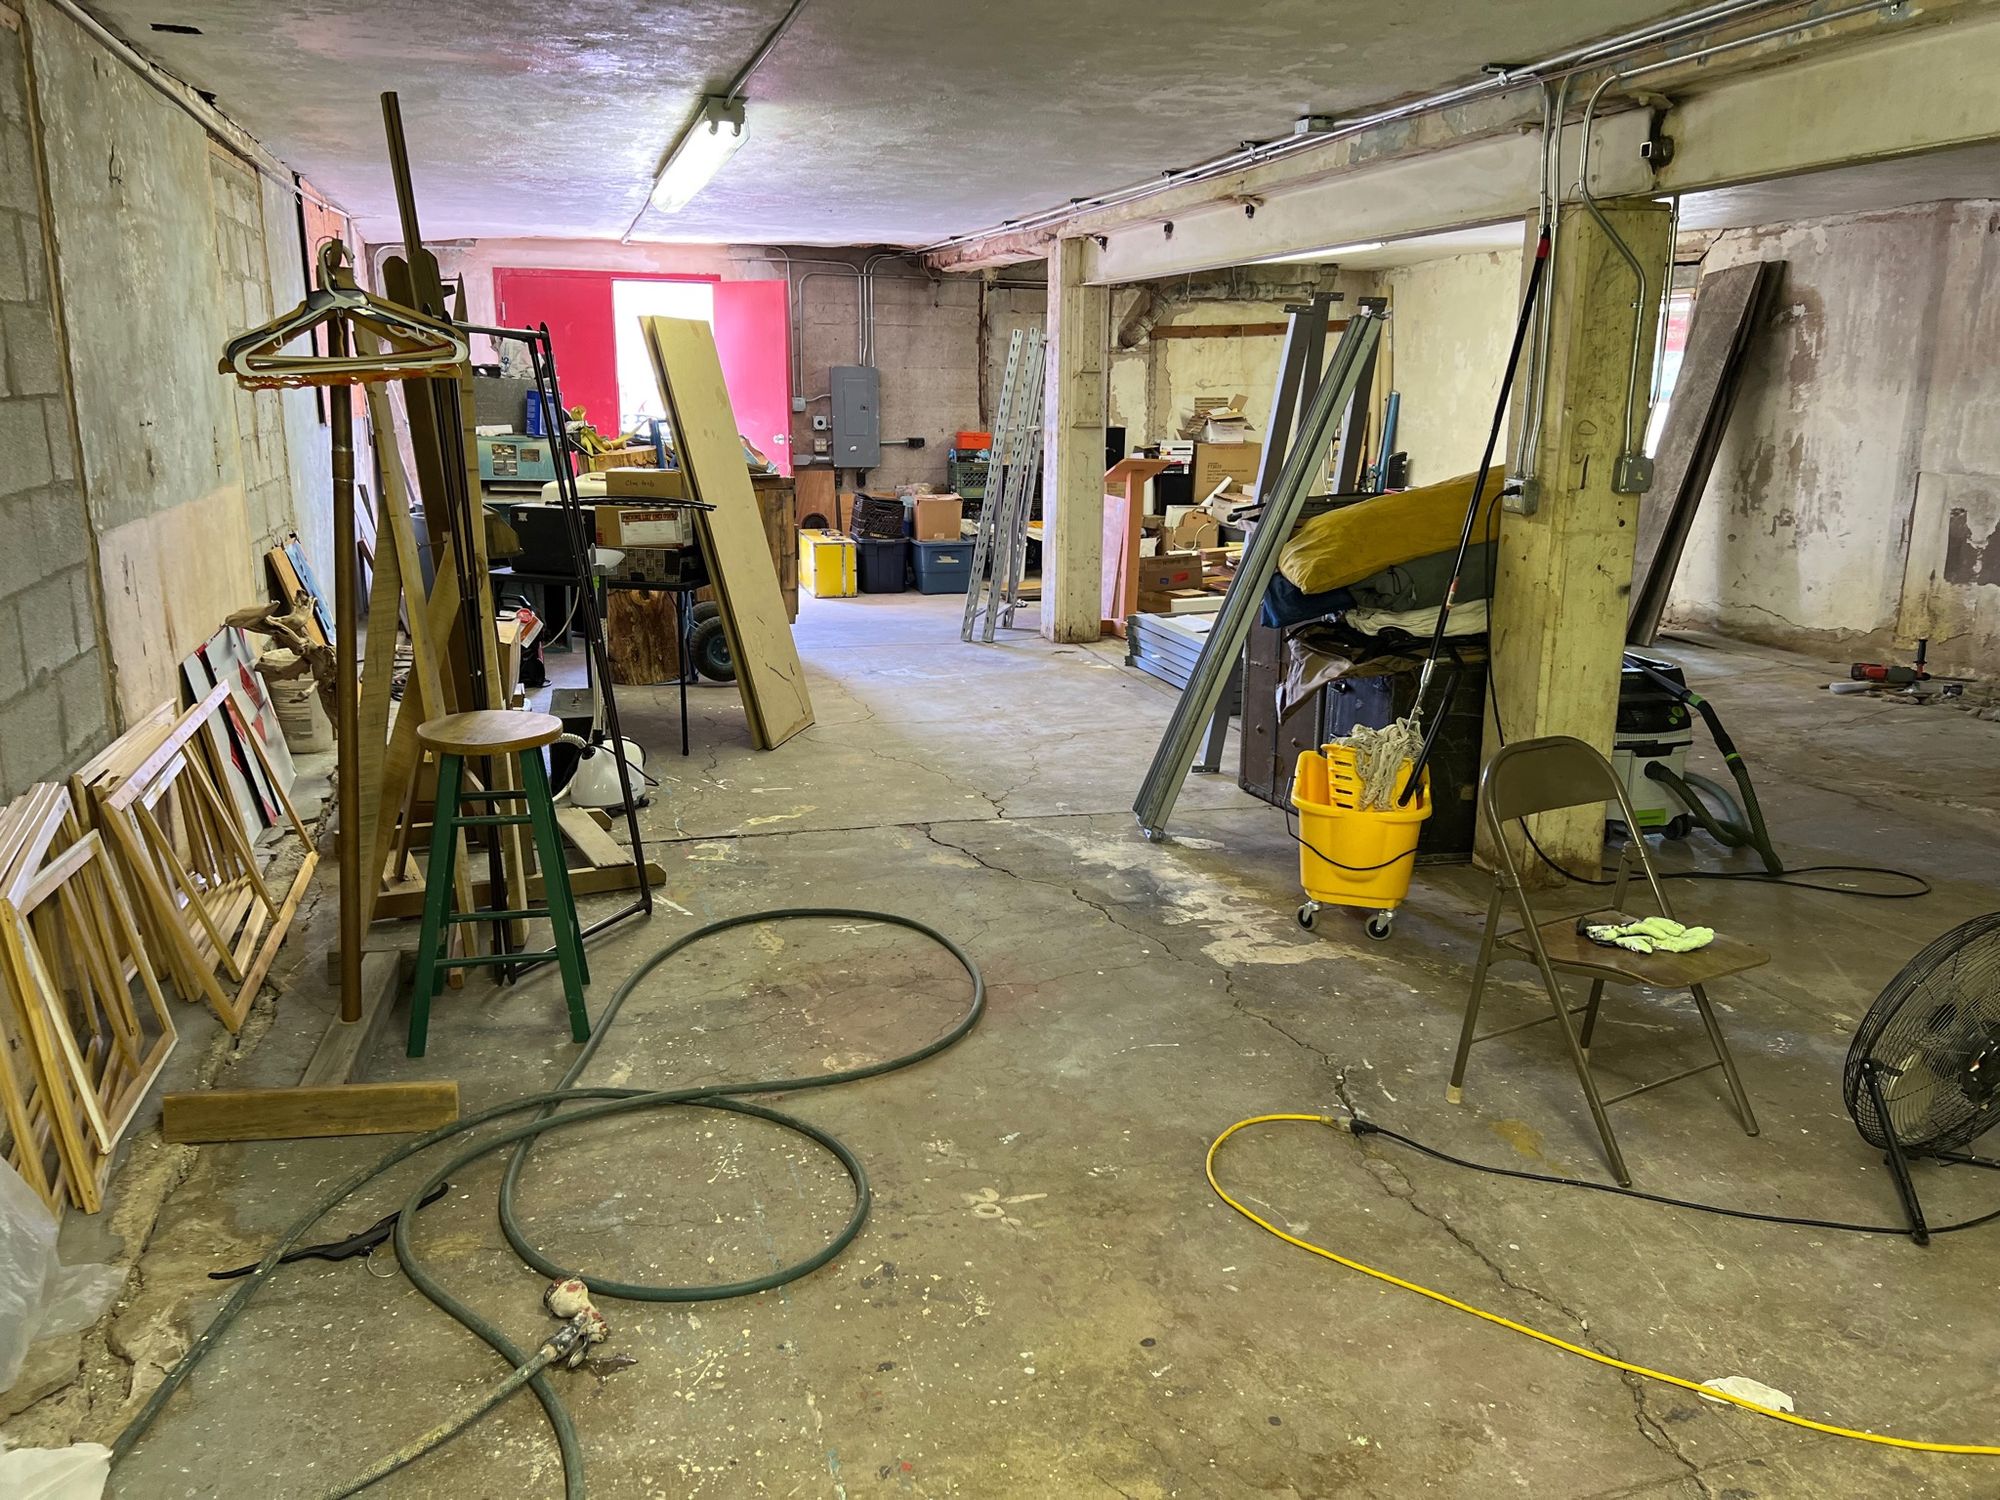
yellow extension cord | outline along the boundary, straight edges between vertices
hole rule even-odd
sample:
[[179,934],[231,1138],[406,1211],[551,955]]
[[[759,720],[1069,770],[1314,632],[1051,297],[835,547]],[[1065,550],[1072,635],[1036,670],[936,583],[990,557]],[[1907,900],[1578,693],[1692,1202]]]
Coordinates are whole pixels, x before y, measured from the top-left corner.
[[1612,1357],[1459,1300],[1444,1293],[1359,1262],[1285,1232],[1232,1197],[1217,1180],[1214,1163],[1219,1149],[1234,1135],[1248,1127],[1275,1122],[1308,1122],[1346,1131],[1344,1122],[1333,1116],[1297,1113],[1259,1115],[1234,1123],[1210,1144],[1204,1166],[1210,1187],[1225,1204],[1280,1240],[1347,1268],[1587,1360],[1627,1373],[1687,1390],[1705,1398],[1721,1401],[1790,1425],[1833,1436],[1906,1450],[1961,1455],[2000,1456],[2000,1446],[1933,1442],[1872,1433],[1812,1420],[1705,1386],[1697,1382]]

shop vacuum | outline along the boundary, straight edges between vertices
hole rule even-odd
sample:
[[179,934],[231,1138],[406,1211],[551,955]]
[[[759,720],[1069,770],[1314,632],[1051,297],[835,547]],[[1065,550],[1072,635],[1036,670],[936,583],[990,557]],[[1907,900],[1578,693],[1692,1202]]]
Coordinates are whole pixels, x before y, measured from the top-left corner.
[[[1678,840],[1700,828],[1728,848],[1750,847],[1760,855],[1769,873],[1783,874],[1783,865],[1773,850],[1747,766],[1712,705],[1688,687],[1682,667],[1670,660],[1628,650],[1623,657],[1611,763],[1624,784],[1640,827],[1627,831],[1633,837],[1654,833]],[[1686,769],[1686,756],[1694,738],[1693,719],[1699,714],[1733,778],[1735,790]]]

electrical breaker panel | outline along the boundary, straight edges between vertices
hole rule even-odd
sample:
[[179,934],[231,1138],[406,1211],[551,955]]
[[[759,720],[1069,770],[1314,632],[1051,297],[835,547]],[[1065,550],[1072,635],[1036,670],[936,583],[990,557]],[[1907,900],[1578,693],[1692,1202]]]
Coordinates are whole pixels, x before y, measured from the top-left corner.
[[836,467],[866,469],[878,466],[881,458],[880,401],[879,369],[869,366],[835,366],[830,369],[830,396],[833,434],[832,455]]

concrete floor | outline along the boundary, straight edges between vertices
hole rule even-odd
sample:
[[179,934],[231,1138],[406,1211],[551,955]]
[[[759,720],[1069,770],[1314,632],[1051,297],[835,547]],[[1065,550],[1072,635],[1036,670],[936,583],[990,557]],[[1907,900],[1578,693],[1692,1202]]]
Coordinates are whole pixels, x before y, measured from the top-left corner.
[[[774,754],[752,752],[732,690],[697,690],[693,757],[678,758],[671,692],[628,693],[626,714],[664,780],[645,821],[669,874],[659,914],[598,943],[594,1005],[647,953],[701,919],[791,904],[850,904],[920,915],[969,947],[991,987],[985,1024],[953,1051],[904,1073],[791,1101],[859,1151],[877,1195],[861,1240],[833,1265],[772,1295],[689,1308],[612,1304],[614,1363],[565,1378],[597,1496],[1594,1496],[1995,1495],[1996,1460],[1901,1453],[1793,1430],[1565,1356],[1288,1248],[1220,1205],[1201,1176],[1206,1143],[1239,1116],[1338,1105],[1480,1160],[1605,1181],[1582,1099],[1546,1027],[1479,1048],[1461,1108],[1443,1096],[1485,885],[1470,869],[1425,870],[1389,944],[1330,914],[1310,935],[1294,926],[1296,864],[1282,819],[1220,777],[1191,780],[1167,846],[1141,841],[1128,809],[1172,697],[1103,648],[959,644],[957,600],[905,596],[807,603],[798,628],[819,723]],[[1241,1139],[1221,1167],[1236,1192],[1290,1230],[1572,1340],[1696,1379],[1753,1375],[1818,1419],[1936,1439],[1994,1442],[1996,1228],[1933,1245],[1741,1223],[1479,1176],[1303,1125]],[[1682,885],[1683,910],[1770,947],[1772,966],[1716,990],[1764,1132],[1742,1135],[1711,1073],[1612,1110],[1640,1187],[1784,1212],[1891,1221],[1891,1186],[1842,1110],[1839,1067],[1854,1023],[1888,977],[1929,937],[2000,902],[2000,725],[1957,711],[1831,697],[1826,663],[1676,645],[1752,760],[1778,842],[1797,861],[1879,859],[1925,872],[1937,893],[1916,902],[1863,901],[1756,885]],[[428,1306],[379,1256],[377,1266],[308,1264],[277,1279],[113,1482],[123,1497],[313,1496],[421,1430],[498,1375],[492,1354]],[[636,993],[590,1080],[663,1085],[834,1069],[929,1039],[967,998],[948,957],[894,928],[800,922],[733,932],[655,972]],[[811,1251],[852,1201],[832,1159],[764,1122],[693,1113],[560,1136],[537,1156],[523,1196],[541,1243],[589,1273],[692,1282],[746,1277]],[[250,1259],[317,1191],[382,1150],[381,1140],[209,1147],[170,1198],[110,1335],[141,1391],[221,1300],[203,1271]],[[467,1110],[552,1084],[572,1056],[550,976],[504,992],[477,981],[439,1003],[425,1060],[384,1045],[373,1078],[458,1078]],[[544,1333],[539,1287],[496,1233],[490,1164],[423,1215],[419,1239],[457,1291],[528,1343]],[[380,1494],[525,1497],[560,1493],[553,1443],[525,1396]],[[289,1082],[323,1025],[327,902],[294,942],[291,987],[268,1037],[230,1082]],[[1642,999],[1606,1016],[1595,1058],[1608,1078],[1636,1080],[1698,1061],[1702,1038],[1686,1007]],[[1922,1177],[1938,1220],[2000,1202],[2000,1180],[1929,1167]],[[407,1191],[409,1172],[327,1223],[329,1239],[372,1221]],[[1526,969],[1509,969],[1487,1015],[1533,1014]],[[116,1430],[122,1388],[92,1406],[89,1435]]]

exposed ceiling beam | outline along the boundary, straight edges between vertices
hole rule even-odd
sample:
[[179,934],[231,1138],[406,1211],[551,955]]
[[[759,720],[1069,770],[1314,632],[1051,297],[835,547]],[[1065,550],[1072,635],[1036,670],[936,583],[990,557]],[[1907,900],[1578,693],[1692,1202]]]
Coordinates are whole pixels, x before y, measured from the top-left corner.
[[[1656,176],[1638,156],[1652,124],[1647,109],[1601,110],[1592,135],[1592,189],[1602,197],[1687,192],[2000,140],[2000,113],[1990,108],[1991,79],[2000,75],[2000,12],[1989,5],[1944,0],[1909,19],[1866,17],[1750,49],[1722,60],[1739,72],[1711,62],[1647,76],[1638,87],[1674,102],[1663,129],[1676,143],[1672,161]],[[1210,269],[1358,241],[1389,240],[1521,218],[1535,211],[1539,163],[1538,108],[1533,95],[1516,93],[1366,132],[1225,177],[1074,217],[1059,232],[1090,238],[1085,271],[1091,282],[1123,282]],[[926,257],[935,270],[964,269],[1046,255],[1056,228],[1001,233]],[[1579,128],[1565,131],[1565,181],[1573,181]],[[1572,99],[1584,98],[1602,73],[1582,78]]]

